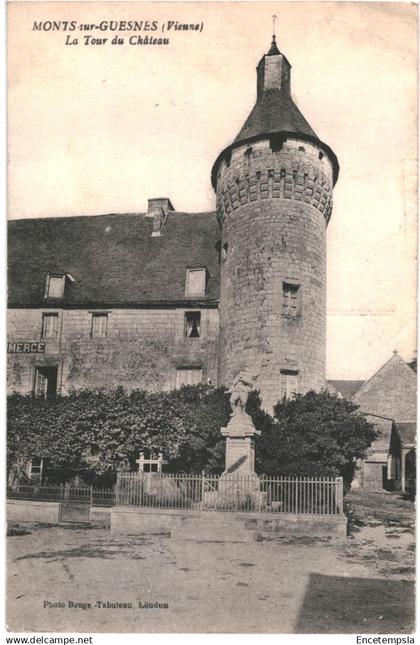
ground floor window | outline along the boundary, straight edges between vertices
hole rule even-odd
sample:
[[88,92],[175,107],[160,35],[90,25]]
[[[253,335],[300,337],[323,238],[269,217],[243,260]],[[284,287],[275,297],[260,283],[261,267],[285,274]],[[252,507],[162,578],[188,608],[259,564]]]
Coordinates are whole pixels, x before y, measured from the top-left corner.
[[57,382],[58,366],[37,366],[35,369],[35,373],[34,392],[35,396],[44,396],[46,399],[57,394]]
[[183,367],[181,368],[177,368],[176,381],[176,387],[177,389],[184,385],[194,385],[198,384],[202,382],[202,367]]
[[29,465],[28,475],[31,480],[36,480],[40,483],[42,481],[44,462],[43,458],[33,457]]
[[280,370],[280,400],[287,399],[291,399],[296,392],[297,394],[298,384],[298,374],[296,371],[288,370]]

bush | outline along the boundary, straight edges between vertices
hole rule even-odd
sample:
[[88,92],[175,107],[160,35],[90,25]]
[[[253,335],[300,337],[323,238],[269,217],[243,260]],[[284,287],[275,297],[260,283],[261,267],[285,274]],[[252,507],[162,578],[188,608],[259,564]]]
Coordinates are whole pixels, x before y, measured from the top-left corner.
[[350,401],[342,399],[325,391],[318,393],[311,391],[304,395],[296,395],[294,399],[275,405],[273,424],[266,424],[259,443],[256,459],[258,471],[270,475],[323,476],[343,476],[345,490],[349,488],[354,475],[356,460],[363,457],[366,450],[378,435],[373,425],[368,422],[365,417],[357,412],[358,407]]
[[67,481],[77,476],[81,476],[85,482],[107,487],[115,481],[117,472],[133,470],[140,450],[162,451],[169,462],[167,470],[174,472],[200,472],[205,468],[217,472],[222,471],[224,464],[224,441],[219,428],[229,420],[229,403],[223,389],[200,385],[185,387],[172,392],[152,393],[141,391],[125,392],[121,387],[109,393],[89,391],[74,392],[69,395],[48,400],[15,394],[8,397],[7,406],[8,446],[8,467],[25,464],[35,456],[46,460],[48,467],[48,480],[55,483]]
[[[46,474],[50,483],[60,483],[79,476],[87,483],[105,487],[114,483],[118,472],[134,470],[140,450],[162,451],[167,462],[166,472],[200,473],[204,468],[207,472],[222,473],[225,463],[225,441],[220,432],[221,427],[227,425],[230,415],[229,398],[224,388],[196,385],[169,392],[149,393],[137,390],[127,394],[121,387],[109,392],[80,391],[49,400],[14,394],[8,397],[8,466],[25,463],[35,456],[45,459],[48,466]],[[273,417],[262,410],[259,395],[254,391],[249,398],[247,410],[261,434],[256,440],[256,471],[268,475],[342,475],[349,486],[356,462],[377,435],[373,428],[357,410],[354,404],[325,392],[318,394],[313,391],[277,405]]]

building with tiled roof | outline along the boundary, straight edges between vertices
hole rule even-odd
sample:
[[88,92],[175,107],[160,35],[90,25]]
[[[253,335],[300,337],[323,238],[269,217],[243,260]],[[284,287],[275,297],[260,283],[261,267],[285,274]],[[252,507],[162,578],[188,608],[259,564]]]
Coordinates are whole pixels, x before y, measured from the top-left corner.
[[407,456],[415,447],[417,396],[417,380],[416,373],[395,351],[389,360],[367,380],[362,384],[352,398],[366,418],[378,428],[380,436],[374,441],[359,469],[358,480],[366,489],[380,490],[400,486],[405,490]]
[[229,385],[240,370],[250,368],[267,410],[286,395],[325,387],[326,320],[326,228],[332,212],[332,190],[338,176],[338,161],[332,149],[318,137],[293,100],[291,93],[290,64],[273,39],[270,49],[257,66],[257,101],[235,139],[217,156],[211,175],[216,195],[216,212],[190,214],[177,212],[168,198],[149,199],[148,213],[110,214],[87,217],[62,217],[14,221],[9,224],[8,390],[47,396],[77,388],[109,389],[118,386],[166,391],[186,383],[208,382]]

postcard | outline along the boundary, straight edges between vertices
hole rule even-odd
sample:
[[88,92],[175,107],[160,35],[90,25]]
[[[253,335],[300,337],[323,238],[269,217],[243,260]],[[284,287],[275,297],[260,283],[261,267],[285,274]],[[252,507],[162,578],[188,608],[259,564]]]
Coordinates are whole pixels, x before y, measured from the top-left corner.
[[7,3],[8,111],[7,515],[7,628],[10,633],[76,633],[76,642],[91,642],[86,634],[405,634],[406,643],[414,642],[416,367],[417,139],[417,5],[403,2],[13,2]]

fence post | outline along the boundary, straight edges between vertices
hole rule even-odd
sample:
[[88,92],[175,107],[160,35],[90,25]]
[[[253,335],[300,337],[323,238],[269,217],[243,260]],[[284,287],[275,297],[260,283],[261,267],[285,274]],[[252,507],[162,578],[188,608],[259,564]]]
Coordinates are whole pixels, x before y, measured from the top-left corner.
[[115,497],[115,504],[116,506],[119,505],[119,497],[120,479],[120,475],[121,474],[117,473],[117,478],[115,486],[115,493],[114,491]]
[[92,508],[93,504],[93,487],[91,483],[90,490],[90,505]]
[[338,511],[341,514],[343,511],[343,478],[339,476],[336,480]]
[[202,472],[201,481],[201,502],[200,506],[202,511],[204,509],[204,505],[205,489],[205,479],[206,479],[205,475],[205,471],[203,468]]

